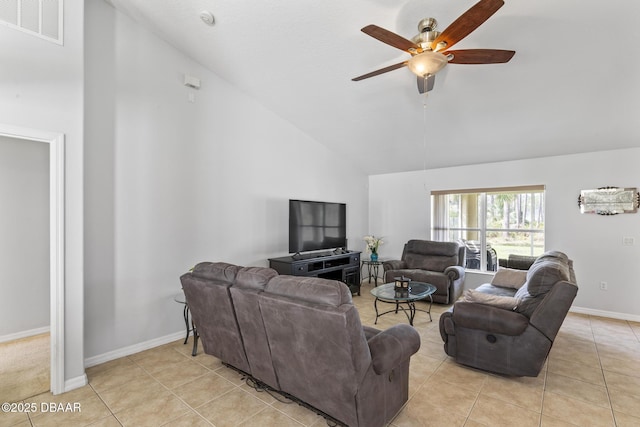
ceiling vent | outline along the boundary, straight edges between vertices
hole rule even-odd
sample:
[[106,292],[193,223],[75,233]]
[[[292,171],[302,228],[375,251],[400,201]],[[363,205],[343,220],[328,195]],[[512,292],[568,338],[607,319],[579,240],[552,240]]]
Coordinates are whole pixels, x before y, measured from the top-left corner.
[[4,24],[8,26],[59,44],[63,44],[63,0],[2,0],[0,3],[0,23]]

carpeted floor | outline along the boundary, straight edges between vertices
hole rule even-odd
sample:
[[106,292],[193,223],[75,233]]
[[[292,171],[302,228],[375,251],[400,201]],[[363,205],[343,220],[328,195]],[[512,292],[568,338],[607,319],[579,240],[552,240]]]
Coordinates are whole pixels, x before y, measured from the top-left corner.
[[50,390],[50,337],[47,333],[0,344],[0,402],[15,402]]

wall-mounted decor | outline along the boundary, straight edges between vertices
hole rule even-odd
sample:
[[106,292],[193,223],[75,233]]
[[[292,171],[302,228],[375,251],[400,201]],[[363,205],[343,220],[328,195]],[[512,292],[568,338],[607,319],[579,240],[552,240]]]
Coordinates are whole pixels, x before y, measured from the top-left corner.
[[593,213],[601,215],[614,215],[624,213],[636,213],[640,205],[640,195],[636,188],[602,187],[594,190],[582,190],[578,200],[578,204],[582,213]]

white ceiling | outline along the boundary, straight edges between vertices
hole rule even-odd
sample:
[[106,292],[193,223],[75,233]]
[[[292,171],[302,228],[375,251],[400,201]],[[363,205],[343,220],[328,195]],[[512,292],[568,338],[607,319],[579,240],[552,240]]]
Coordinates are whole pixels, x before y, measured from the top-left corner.
[[[456,45],[455,49],[484,48],[516,50],[510,63],[490,65],[449,65],[436,76],[435,88],[426,97],[417,92],[415,76],[405,68],[355,83],[350,78],[408,59],[409,55],[361,33],[360,28],[372,23],[411,39],[417,32],[417,22],[424,17],[436,17],[441,31],[477,1],[467,0],[112,0],[109,2],[324,145],[349,158],[366,173],[375,174],[640,146],[640,113],[639,2],[635,0],[506,0],[506,4],[479,28]],[[209,10],[215,17],[215,26],[207,26],[198,18],[201,10]]]

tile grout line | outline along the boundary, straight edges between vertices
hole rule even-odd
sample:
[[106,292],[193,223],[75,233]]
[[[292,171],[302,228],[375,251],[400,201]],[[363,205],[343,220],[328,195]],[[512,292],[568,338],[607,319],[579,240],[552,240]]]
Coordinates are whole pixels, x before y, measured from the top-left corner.
[[[90,382],[88,382],[88,385],[98,398],[105,406],[108,410],[112,417],[117,421],[120,426],[124,427],[124,426],[120,420],[116,415],[111,408],[103,399]],[[105,419],[108,417],[104,417]]]
[[601,374],[603,379],[608,401],[614,426],[617,426],[616,418],[615,413],[611,399],[609,388],[609,383],[608,385],[607,379],[605,375],[604,368],[602,365],[602,361],[599,348],[593,328],[592,322],[591,321],[593,317],[589,316],[589,323],[592,334],[597,356]]
[[[165,389],[172,395],[182,402],[184,405],[208,423],[215,427],[216,426],[212,423],[189,404],[172,390],[158,379],[150,372],[134,360],[131,361]],[[212,372],[215,373],[215,370],[213,370],[208,367],[203,365],[196,361],[200,366],[202,366],[210,372],[208,372],[194,379],[195,380],[207,375]],[[166,424],[173,421],[178,419],[186,414],[182,414],[173,419],[167,420]],[[183,356],[189,360],[186,355],[173,348],[170,349]],[[220,395],[223,396],[230,392],[233,388],[228,391]],[[211,401],[215,400],[215,398],[209,401],[202,404],[201,406],[205,405]],[[186,381],[186,382],[177,386],[178,387],[185,384],[190,381]],[[236,385],[232,383],[234,387],[238,387]],[[219,376],[224,379],[220,374]]]
[[[542,396],[540,410],[539,427],[542,427],[543,421],[544,406],[545,402],[545,397],[547,389],[547,385],[549,370],[549,354],[548,355],[547,353],[546,366],[546,367],[543,380],[542,392]],[[550,354],[551,347],[549,351]],[[553,348],[553,343],[552,346]]]
[[[175,387],[179,387],[183,385],[212,373],[218,376],[222,379],[228,382],[234,386],[227,391],[198,406],[201,407],[230,393],[235,390],[238,390],[258,400],[266,406],[239,423],[245,422],[268,408],[272,408],[273,409],[302,426],[305,425],[284,412],[276,408],[272,404],[252,395],[252,394],[242,388],[242,386],[247,383],[244,381],[239,384],[235,384],[216,372],[221,369],[229,369],[222,365],[216,369],[212,369],[196,360],[193,361],[208,370],[208,372],[191,380],[177,386]],[[193,412],[213,426],[216,426],[201,414],[196,407],[192,406],[178,395],[170,388],[164,384],[152,374],[134,360],[131,361],[135,364],[179,400]],[[192,360],[190,355],[185,354],[174,348],[169,348],[173,351],[181,355],[188,360]],[[175,420],[185,415],[181,415],[174,419],[167,421],[168,423]],[[235,373],[242,377],[240,373],[230,370],[230,371]]]

